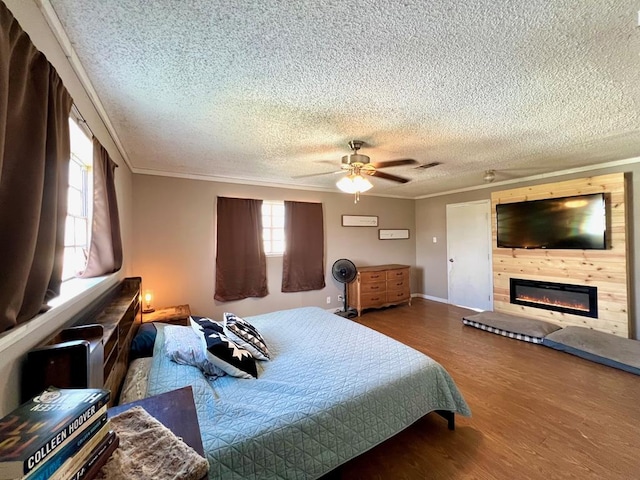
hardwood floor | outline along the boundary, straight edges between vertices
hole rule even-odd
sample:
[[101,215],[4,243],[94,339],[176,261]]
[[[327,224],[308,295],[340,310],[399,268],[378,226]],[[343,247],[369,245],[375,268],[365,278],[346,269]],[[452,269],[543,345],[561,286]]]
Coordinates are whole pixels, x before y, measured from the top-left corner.
[[336,478],[350,479],[640,479],[640,377],[545,347],[507,338],[462,325],[461,318],[469,310],[423,299],[414,299],[411,306],[392,307],[384,310],[368,310],[357,321],[419,350],[441,363],[451,375],[471,408],[472,418],[456,417],[456,431],[449,431],[443,418],[432,412],[401,433],[346,464],[336,474]]

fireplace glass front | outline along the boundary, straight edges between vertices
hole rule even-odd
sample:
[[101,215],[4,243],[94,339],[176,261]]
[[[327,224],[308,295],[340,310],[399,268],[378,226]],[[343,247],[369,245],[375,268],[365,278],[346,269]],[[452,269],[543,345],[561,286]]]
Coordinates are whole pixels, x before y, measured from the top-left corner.
[[576,285],[510,278],[510,303],[549,310],[596,318],[598,317],[597,304],[597,287]]

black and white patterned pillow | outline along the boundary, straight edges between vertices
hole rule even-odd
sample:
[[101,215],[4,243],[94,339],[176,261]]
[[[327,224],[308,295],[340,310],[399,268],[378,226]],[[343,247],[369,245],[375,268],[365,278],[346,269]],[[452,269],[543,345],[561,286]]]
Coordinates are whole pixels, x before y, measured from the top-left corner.
[[223,325],[225,335],[242,347],[249,351],[257,360],[270,360],[270,353],[266,344],[263,338],[256,328],[252,324],[240,317],[232,313],[225,312]]
[[192,328],[199,336],[206,351],[208,360],[230,375],[241,378],[257,378],[257,369],[255,361],[250,352],[236,344],[224,334],[223,327],[219,323],[207,318],[190,317],[190,323]]

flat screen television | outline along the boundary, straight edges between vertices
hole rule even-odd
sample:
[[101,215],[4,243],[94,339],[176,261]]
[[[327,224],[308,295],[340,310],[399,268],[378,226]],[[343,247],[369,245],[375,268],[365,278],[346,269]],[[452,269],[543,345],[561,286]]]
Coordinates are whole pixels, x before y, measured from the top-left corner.
[[550,249],[607,249],[607,235],[606,197],[604,193],[593,194],[510,203],[496,204],[497,228],[497,246],[505,248]]

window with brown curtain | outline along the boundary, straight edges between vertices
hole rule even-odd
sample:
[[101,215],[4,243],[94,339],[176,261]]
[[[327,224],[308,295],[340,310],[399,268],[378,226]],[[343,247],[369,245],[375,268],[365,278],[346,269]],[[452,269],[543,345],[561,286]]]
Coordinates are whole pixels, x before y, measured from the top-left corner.
[[282,292],[295,292],[321,289],[325,287],[324,270],[324,245],[323,208],[321,203],[312,203],[285,201],[285,252],[283,258]]
[[249,297],[263,297],[268,294],[266,272],[266,256],[264,252],[262,236],[262,200],[217,197],[217,231],[215,299],[221,301],[237,300]]
[[36,48],[4,4],[0,2],[0,263],[2,270],[0,277],[0,332],[31,319],[41,311],[46,310],[48,301],[59,295],[60,290],[64,240],[70,148],[68,119],[72,103],[71,98],[54,68]]
[[122,267],[123,256],[117,200],[115,188],[115,164],[99,141],[94,136],[93,143],[93,184],[94,188],[93,197],[93,213],[91,233],[91,242],[89,247],[87,265],[80,277],[85,278],[94,277],[118,271]]

